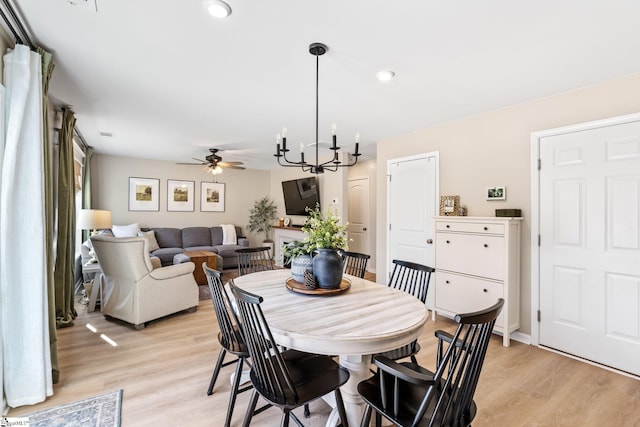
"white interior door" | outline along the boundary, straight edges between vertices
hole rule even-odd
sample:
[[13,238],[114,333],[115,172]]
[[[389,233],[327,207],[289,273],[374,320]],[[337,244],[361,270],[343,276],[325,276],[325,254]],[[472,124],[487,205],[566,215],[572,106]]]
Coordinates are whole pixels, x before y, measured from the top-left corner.
[[540,196],[539,301],[540,309],[539,340],[540,344],[640,376],[640,122],[634,122],[574,131],[541,138],[539,145],[541,168],[539,175]]
[[[387,273],[390,274],[393,268],[392,260],[397,259],[410,261],[430,266],[434,266],[434,232],[433,217],[437,215],[439,191],[438,186],[438,153],[427,153],[422,155],[399,159],[389,160],[387,169],[388,185],[387,203],[388,209],[388,224]],[[433,308],[432,298],[435,280],[432,276],[427,304],[429,308]]]
[[349,251],[367,254],[371,255],[369,244],[369,223],[370,219],[369,214],[369,178],[363,178],[353,179],[348,181],[348,227]]

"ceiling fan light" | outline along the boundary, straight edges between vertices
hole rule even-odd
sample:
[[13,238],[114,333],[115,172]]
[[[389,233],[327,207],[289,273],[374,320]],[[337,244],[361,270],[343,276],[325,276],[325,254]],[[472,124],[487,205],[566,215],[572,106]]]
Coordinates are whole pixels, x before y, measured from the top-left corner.
[[228,4],[221,0],[205,0],[204,5],[209,14],[217,18],[225,18],[231,14],[231,9]]

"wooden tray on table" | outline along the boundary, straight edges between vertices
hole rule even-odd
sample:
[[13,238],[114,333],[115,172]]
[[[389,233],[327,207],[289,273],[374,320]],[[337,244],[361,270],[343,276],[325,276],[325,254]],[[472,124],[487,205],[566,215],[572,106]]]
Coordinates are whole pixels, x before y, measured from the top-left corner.
[[343,293],[349,289],[351,285],[351,281],[347,278],[343,277],[341,283],[339,287],[335,289],[327,289],[319,288],[311,289],[307,288],[304,284],[296,281],[291,277],[286,280],[286,285],[287,289],[293,292],[306,295],[319,296],[331,296]]

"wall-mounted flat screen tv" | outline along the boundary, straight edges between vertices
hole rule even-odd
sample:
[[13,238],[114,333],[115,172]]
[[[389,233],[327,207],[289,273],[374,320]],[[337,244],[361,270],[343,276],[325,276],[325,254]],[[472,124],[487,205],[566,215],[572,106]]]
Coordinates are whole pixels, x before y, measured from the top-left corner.
[[283,193],[286,213],[288,215],[309,215],[306,211],[306,206],[313,210],[320,201],[320,196],[317,177],[310,177],[286,181],[282,182]]

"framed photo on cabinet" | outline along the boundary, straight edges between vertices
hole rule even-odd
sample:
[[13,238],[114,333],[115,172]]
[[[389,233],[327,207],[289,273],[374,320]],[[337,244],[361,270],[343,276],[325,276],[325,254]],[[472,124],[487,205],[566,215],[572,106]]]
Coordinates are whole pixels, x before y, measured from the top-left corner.
[[167,211],[175,211],[190,212],[194,211],[194,200],[195,196],[194,191],[195,185],[195,181],[173,180],[167,180]]
[[440,216],[452,216],[457,215],[458,210],[459,206],[459,196],[441,196],[440,201],[440,207],[439,212]]
[[200,210],[203,212],[225,212],[225,184],[223,183],[201,182],[201,205]]

